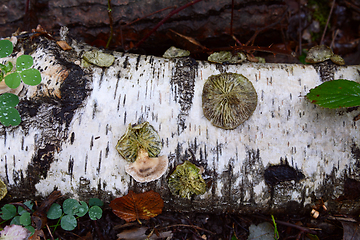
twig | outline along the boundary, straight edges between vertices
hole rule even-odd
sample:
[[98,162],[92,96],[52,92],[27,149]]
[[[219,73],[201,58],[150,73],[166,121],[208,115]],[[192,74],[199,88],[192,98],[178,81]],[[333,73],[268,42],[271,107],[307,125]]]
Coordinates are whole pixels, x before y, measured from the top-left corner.
[[98,225],[97,224],[97,220],[93,220],[92,222],[95,229],[97,235],[101,240],[105,240],[100,230]]
[[172,225],[159,228],[158,230],[159,230],[175,227],[188,227],[195,228],[195,229],[210,233],[211,234],[215,235],[216,234],[210,231],[194,225],[180,224],[174,224],[176,225]]
[[108,39],[108,41],[105,48],[107,49],[109,46],[113,36],[113,20],[112,15],[111,0],[108,0],[108,13],[110,28],[110,35]]
[[323,45],[323,43],[325,35],[330,19],[330,18],[332,14],[335,3],[336,0],[333,0],[329,15],[324,29],[320,43],[320,45]]
[[336,29],[335,33],[333,33],[333,36],[332,41],[330,45],[330,48],[333,48],[335,40],[339,32],[339,29]]
[[253,36],[249,39],[245,45],[247,46],[251,43],[252,46],[253,44],[255,40],[255,39],[260,32],[273,27],[282,21],[282,20],[285,16],[287,12],[288,9],[286,9],[283,14],[278,21],[275,22],[271,24],[259,29],[260,30],[256,30]]
[[345,0],[345,2],[344,0],[345,4],[349,6],[350,7],[351,7],[356,11],[360,13],[360,8],[357,6],[348,1]]
[[210,50],[217,51],[234,51],[234,50],[251,52],[252,51],[256,51],[267,52],[275,54],[280,54],[293,56],[296,54],[288,50],[284,50],[271,47],[250,46],[244,46],[244,45],[242,46],[227,47],[219,48],[212,49]]
[[[293,224],[286,222],[278,220],[276,220],[276,223],[279,224],[286,226],[295,228],[303,232],[309,233],[312,234],[317,234],[317,232],[311,229],[294,224]],[[267,221],[272,222],[272,220],[268,219],[268,218],[256,215],[253,215],[254,217],[262,219]]]
[[154,12],[137,19],[131,22],[124,25],[120,25],[120,33],[121,45],[124,50],[123,34],[122,29],[123,31],[123,28],[131,25],[143,19],[160,12],[173,8],[177,8],[177,6],[170,6],[172,7],[167,7]]
[[234,4],[234,0],[232,0],[232,4],[231,15],[230,30],[230,35],[233,36],[233,16]]
[[146,36],[137,43],[135,47],[137,48],[153,33],[166,21],[172,16],[176,14],[182,10],[201,1],[203,0],[196,0],[188,3],[183,6],[176,9],[172,11],[163,19],[149,32]]
[[47,223],[46,225],[47,229],[49,233],[51,240],[54,240],[54,238],[48,225]]
[[141,20],[157,13],[173,8],[177,8],[177,6],[169,6],[171,7],[167,7],[154,12],[137,19],[131,22],[124,25],[122,26],[125,27],[131,25]]
[[19,202],[14,202],[16,203],[8,203],[15,206],[20,206],[24,208],[27,212],[31,213],[32,211],[30,208],[23,203]]

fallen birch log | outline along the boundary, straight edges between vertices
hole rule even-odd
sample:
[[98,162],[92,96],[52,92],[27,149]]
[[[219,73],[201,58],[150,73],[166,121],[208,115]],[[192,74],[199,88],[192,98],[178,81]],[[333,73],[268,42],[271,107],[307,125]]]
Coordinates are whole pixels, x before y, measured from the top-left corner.
[[[357,123],[352,120],[359,112],[345,109],[331,110],[317,107],[304,98],[310,89],[320,84],[324,70],[334,79],[343,78],[360,82],[360,66],[337,66],[326,70],[308,65],[247,63],[239,65],[222,65],[185,58],[170,60],[156,57],[114,52],[115,62],[110,68],[93,67],[87,68],[80,67],[81,56],[91,47],[72,42],[73,50],[63,51],[53,42],[42,38],[32,55],[36,67],[42,74],[42,83],[35,87],[24,87],[20,93],[21,102],[18,107],[23,122],[17,127],[0,127],[0,138],[3,146],[0,150],[0,176],[8,186],[12,197],[46,196],[56,188],[64,194],[81,199],[99,197],[108,201],[125,194],[130,190],[141,192],[151,189],[160,193],[168,210],[174,210],[218,212],[224,211],[249,213],[255,211],[299,209],[321,198],[335,209],[341,208],[332,201],[343,195],[346,179],[359,180],[359,143]],[[255,111],[249,119],[233,130],[226,130],[213,126],[204,116],[202,108],[202,90],[207,77],[225,72],[242,74],[251,81],[258,94],[258,102]],[[138,183],[125,172],[126,162],[114,148],[129,125],[147,120],[159,134],[163,146],[160,154],[169,156],[169,166],[164,176],[159,180],[147,183]],[[207,192],[189,200],[174,196],[169,192],[167,178],[177,165],[186,160],[204,168],[203,176],[207,184]],[[354,211],[351,206],[343,211]]]

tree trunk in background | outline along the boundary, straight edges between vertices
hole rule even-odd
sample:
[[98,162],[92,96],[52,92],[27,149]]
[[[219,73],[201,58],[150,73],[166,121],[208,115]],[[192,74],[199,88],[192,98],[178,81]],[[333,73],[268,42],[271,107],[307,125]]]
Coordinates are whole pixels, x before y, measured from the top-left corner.
[[[167,210],[174,210],[219,212],[223,211],[248,213],[256,211],[283,210],[298,210],[320,198],[327,202],[331,210],[350,212],[358,210],[357,206],[341,204],[333,200],[347,193],[347,182],[360,180],[358,174],[360,153],[357,123],[352,120],[359,112],[344,109],[332,110],[316,107],[304,98],[308,91],[322,82],[321,76],[328,76],[332,79],[344,78],[360,82],[360,66],[347,66],[326,68],[307,65],[263,64],[221,65],[185,58],[171,60],[149,56],[113,52],[115,63],[109,68],[92,67],[86,68],[79,66],[82,54],[90,47],[72,41],[72,51],[63,51],[52,41],[40,38],[32,40],[34,63],[42,75],[42,83],[35,87],[24,87],[20,94],[21,101],[18,107],[23,122],[17,127],[0,127],[0,140],[4,146],[0,150],[0,176],[8,186],[12,198],[27,198],[47,195],[55,188],[68,195],[86,200],[92,197],[98,197],[107,201],[126,194],[129,189],[139,192],[150,190],[158,191],[165,201]],[[213,126],[203,115],[201,104],[201,96],[204,83],[209,76],[226,72],[241,73],[252,82],[258,94],[258,105],[252,116],[235,130],[224,130]],[[125,132],[128,125],[136,123],[140,120],[148,121],[158,132],[164,144],[160,154],[169,156],[170,165],[165,175],[159,180],[144,184],[136,183],[125,171],[126,162],[115,149],[117,142]],[[171,195],[167,186],[167,178],[177,165],[188,160],[205,169],[203,176],[209,185],[206,193],[191,200],[182,199]],[[29,40],[21,44],[26,47]]]
[[[59,1],[51,0],[32,0],[28,12],[25,11],[25,0],[5,0],[0,6],[0,36],[9,36],[19,28],[27,30],[35,29],[38,23],[50,33],[57,34],[60,27],[65,26],[69,27],[71,36],[88,42],[98,46],[105,46],[110,31],[107,0],[63,0]],[[204,0],[179,12],[173,16],[158,29],[157,34],[152,35],[141,47],[146,49],[148,54],[153,54],[153,45],[160,46],[162,53],[172,44],[170,39],[167,35],[169,28],[201,41],[218,37],[227,34],[230,40],[231,0]],[[123,41],[124,48],[128,49],[130,44],[138,42],[159,22],[175,8],[187,4],[189,0],[176,0],[172,1],[156,0],[151,1],[137,0],[130,1],[112,0],[112,13],[114,25],[114,37],[111,47],[120,49]],[[256,30],[264,27],[271,23],[279,21],[288,8],[285,4],[278,1],[243,1],[236,1],[234,16],[233,31],[242,41],[246,42]],[[276,32],[273,43],[280,41],[280,30],[285,26],[277,25],[272,27],[272,31]],[[207,47],[218,47],[215,42],[210,40]],[[142,17],[142,20],[128,26],[124,26]],[[159,10],[172,7],[172,8],[153,14]],[[266,41],[270,40],[268,35]]]

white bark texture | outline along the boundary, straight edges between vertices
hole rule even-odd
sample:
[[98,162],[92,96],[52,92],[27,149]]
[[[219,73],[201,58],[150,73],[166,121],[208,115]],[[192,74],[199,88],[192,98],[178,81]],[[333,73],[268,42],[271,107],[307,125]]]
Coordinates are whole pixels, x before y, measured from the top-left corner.
[[[47,195],[55,188],[65,194],[81,199],[96,197],[108,200],[125,195],[131,189],[139,193],[151,189],[160,193],[168,210],[181,210],[246,212],[293,208],[305,206],[320,197],[330,202],[343,194],[345,178],[359,179],[359,143],[357,123],[352,120],[359,112],[345,109],[331,110],[317,107],[304,98],[310,89],[320,84],[325,74],[334,79],[343,78],[360,82],[360,66],[318,67],[307,65],[249,63],[238,65],[222,65],[186,58],[170,60],[156,57],[113,52],[115,63],[109,68],[92,67],[88,70],[77,65],[87,47],[73,42],[73,50],[65,52],[51,41],[42,39],[33,55],[36,68],[41,71],[43,80],[40,86],[34,87],[25,86],[20,95],[22,101],[18,107],[24,121],[18,127],[0,128],[0,137],[3,146],[0,150],[0,176],[14,192],[14,196]],[[209,76],[226,72],[241,73],[252,82],[258,94],[258,105],[252,116],[235,130],[224,130],[213,126],[203,115],[201,94],[204,83]],[[160,180],[145,184],[136,183],[125,171],[126,162],[115,149],[117,142],[125,132],[128,125],[140,121],[148,121],[158,132],[164,144],[160,154],[169,156],[169,169]],[[189,200],[172,196],[167,187],[167,178],[177,165],[187,160],[205,168],[203,175],[209,186],[206,193]],[[266,184],[264,176],[266,172],[271,176]]]

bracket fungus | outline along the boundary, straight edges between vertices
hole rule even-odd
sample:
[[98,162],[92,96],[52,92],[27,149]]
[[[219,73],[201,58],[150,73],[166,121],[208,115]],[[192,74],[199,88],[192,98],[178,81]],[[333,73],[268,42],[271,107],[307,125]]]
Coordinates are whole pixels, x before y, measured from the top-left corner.
[[341,65],[345,65],[345,61],[344,60],[341,56],[334,54],[330,47],[329,47],[325,45],[319,45],[312,47],[308,52],[307,57],[306,55],[305,61],[308,63],[318,63],[323,62],[330,59],[330,60],[336,64]]
[[173,195],[177,195],[181,197],[190,199],[193,194],[199,195],[200,194],[204,194],[206,190],[206,184],[204,180],[201,175],[201,169],[194,164],[186,160],[183,164],[177,166],[173,173],[170,176],[168,182],[170,191]]
[[138,153],[138,155],[135,162],[132,163],[125,168],[126,172],[133,177],[136,181],[141,182],[148,182],[153,181],[160,178],[166,171],[168,166],[168,157],[165,155],[154,158],[149,158],[148,152],[144,149],[141,148]]
[[253,113],[257,105],[257,94],[255,89],[252,84],[247,78],[240,74],[234,73],[222,73],[224,74],[213,75],[208,78],[204,84],[202,98],[202,104],[204,115],[214,126],[225,129],[234,129],[247,120]]
[[153,127],[147,121],[142,123],[134,126],[130,124],[129,125],[125,134],[121,137],[116,146],[117,151],[119,152],[124,159],[130,162],[134,162],[136,160],[138,153],[141,148],[147,150],[149,157],[156,157],[160,153],[162,146],[161,140],[158,134]]
[[93,64],[97,66],[104,67],[109,67],[114,63],[115,59],[116,58],[112,55],[108,54],[95,50],[92,51],[86,52],[85,52],[83,56],[83,59],[89,63]]
[[168,49],[167,49],[163,55],[164,58],[170,58],[168,59],[175,58],[186,57],[190,55],[190,51],[181,49],[179,48],[177,48],[173,46]]
[[215,52],[211,54],[208,58],[209,63],[210,62],[221,63],[229,63],[231,64],[236,63],[240,63],[246,61],[246,57],[244,53],[240,52],[237,53],[233,55],[232,52],[228,51],[221,51],[219,52]]
[[168,160],[167,156],[155,157],[160,153],[162,146],[161,140],[158,134],[153,127],[148,122],[144,122],[133,126],[130,123],[126,132],[117,143],[116,148],[117,150],[123,158],[132,163],[126,167],[126,172],[139,182],[147,182],[155,180],[161,177],[166,171],[168,164]]

